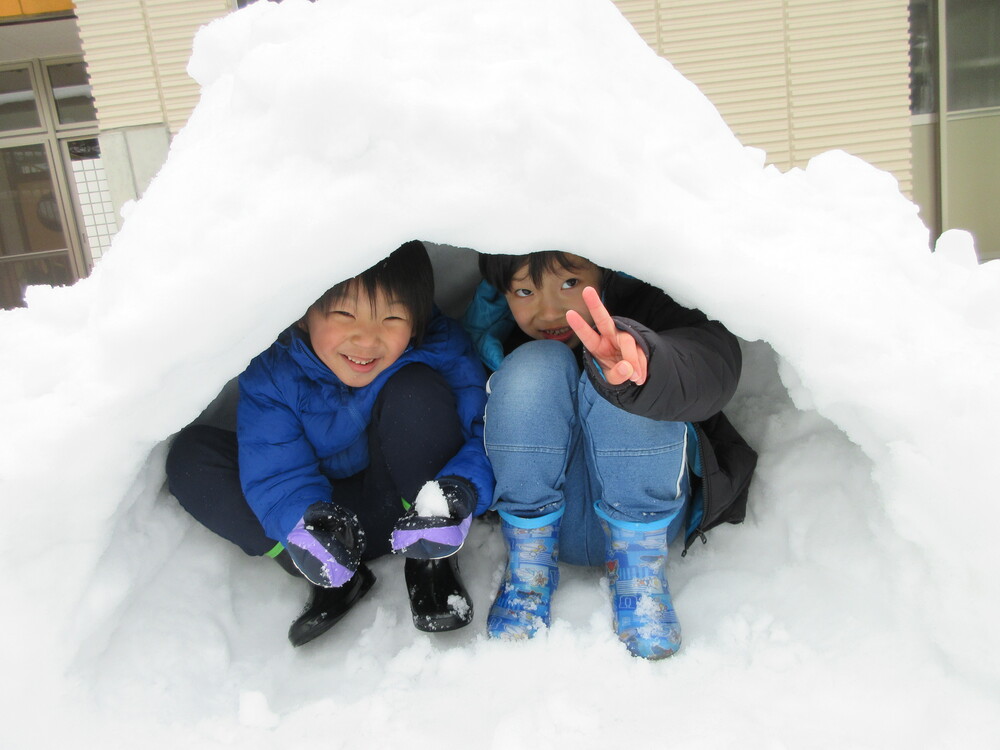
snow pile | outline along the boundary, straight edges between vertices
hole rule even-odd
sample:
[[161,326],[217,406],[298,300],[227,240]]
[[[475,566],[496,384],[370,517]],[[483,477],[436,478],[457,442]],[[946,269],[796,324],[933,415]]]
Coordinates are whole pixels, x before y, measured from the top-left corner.
[[[975,266],[969,237],[954,233],[932,255],[926,231],[890,176],[843,153],[828,153],[785,175],[765,165],[765,155],[740,145],[702,94],[648,49],[608,0],[289,0],[252,6],[202,29],[189,70],[203,85],[202,100],[145,197],[132,207],[112,250],[90,278],[69,289],[29,289],[29,308],[0,315],[0,436],[5,674],[0,745],[20,748],[140,743],[145,747],[269,747],[302,739],[334,746],[440,747],[444,737],[479,747],[591,747],[670,740],[688,747],[988,746],[999,734],[1000,660],[991,637],[999,603],[994,425],[1000,421],[1000,265]],[[598,571],[566,568],[547,637],[522,645],[488,643],[481,634],[504,554],[496,527],[476,522],[460,557],[477,618],[465,631],[429,636],[410,627],[400,559],[376,561],[377,588],[331,635],[296,652],[283,639],[305,592],[268,561],[247,559],[194,524],[163,489],[164,441],[186,423],[323,290],[411,239],[501,253],[561,247],[651,281],[724,322],[747,342],[744,383],[728,412],[762,455],[747,525],[713,531],[711,542],[668,568],[686,639],[681,655],[656,665],[629,659],[610,633],[610,613]]]
[[450,513],[448,500],[439,483],[435,481],[429,481],[422,486],[414,501],[414,506],[418,515],[429,517],[435,516],[440,517],[448,517]]

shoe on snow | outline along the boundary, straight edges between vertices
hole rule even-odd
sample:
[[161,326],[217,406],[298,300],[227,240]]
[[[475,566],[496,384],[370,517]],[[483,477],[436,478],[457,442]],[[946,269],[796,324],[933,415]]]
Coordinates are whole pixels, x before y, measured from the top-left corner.
[[358,567],[353,577],[343,586],[335,588],[325,588],[310,583],[311,596],[304,610],[292,624],[288,632],[288,638],[293,646],[299,647],[313,640],[327,631],[343,618],[352,607],[370,590],[376,579],[368,567],[363,564]]
[[[534,637],[537,632],[551,623],[551,598],[559,582],[558,558],[558,538],[561,512],[540,519],[520,519],[501,513],[501,529],[508,546],[508,564],[487,619],[487,633],[489,637],[501,640],[524,640]],[[533,528],[523,528],[517,523],[544,524]]]
[[622,525],[601,517],[608,539],[606,568],[609,578],[615,629],[619,638],[634,656],[652,660],[666,658],[677,652],[681,645],[681,628],[673,606],[665,571],[667,558],[666,527],[646,528],[639,524]]
[[426,632],[438,632],[456,630],[469,624],[473,617],[472,601],[460,579],[455,556],[451,556],[441,559],[424,559],[407,558],[404,567],[404,576],[409,597],[413,624],[419,630]]

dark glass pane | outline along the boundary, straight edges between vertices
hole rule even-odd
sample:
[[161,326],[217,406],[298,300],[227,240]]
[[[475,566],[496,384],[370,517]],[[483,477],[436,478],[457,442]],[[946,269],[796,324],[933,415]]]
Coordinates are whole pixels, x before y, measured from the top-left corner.
[[7,310],[24,306],[23,292],[27,286],[41,285],[60,286],[72,284],[75,280],[67,255],[63,254],[43,258],[0,262],[0,307]]
[[68,149],[71,161],[73,162],[100,158],[100,150],[99,141],[96,137],[87,139],[77,140],[68,142]]
[[955,111],[1000,106],[1000,3],[995,0],[950,0],[947,4],[947,40],[948,110]]
[[911,114],[930,114],[938,111],[938,80],[936,0],[911,0],[909,7],[911,92]]
[[97,115],[89,79],[84,61],[70,63],[50,65],[47,69],[56,107],[59,124],[69,124],[96,121]]
[[28,69],[0,70],[0,131],[10,131],[40,127],[40,119]]
[[0,256],[9,256],[68,248],[68,244],[64,235],[49,162],[43,145],[35,144],[16,147],[0,148]]

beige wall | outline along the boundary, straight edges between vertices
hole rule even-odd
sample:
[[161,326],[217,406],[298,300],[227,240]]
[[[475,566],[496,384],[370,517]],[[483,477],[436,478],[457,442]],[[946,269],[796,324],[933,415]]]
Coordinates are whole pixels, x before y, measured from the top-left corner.
[[[832,148],[843,148],[896,174],[905,190],[911,189],[908,93],[908,20],[906,0],[654,0],[617,0],[617,5],[649,44],[703,89],[744,143],[766,149],[772,162],[783,168],[804,165],[812,156]],[[198,97],[197,87],[185,72],[193,35],[199,26],[229,11],[230,0],[77,0],[80,31],[94,88],[102,130],[162,123],[173,133],[184,124]]]
[[646,41],[705,92],[743,143],[767,150],[770,162],[784,169],[803,165],[814,155],[840,147],[894,174],[907,194],[912,188],[909,95],[908,3],[904,0],[614,0]]
[[942,185],[944,228],[965,228],[973,234],[980,260],[1000,259],[1000,193],[998,189],[998,176],[1000,172],[1000,110],[949,116],[942,137],[944,141],[942,161],[944,176]]
[[913,199],[920,208],[920,214],[924,223],[936,237],[941,231],[941,218],[939,210],[938,129],[936,118],[922,116],[913,119],[912,132]]
[[79,28],[98,111],[98,116],[102,131],[162,123],[173,134],[184,125],[200,94],[197,85],[185,72],[193,38],[198,27],[230,11],[229,0],[76,0]]
[[[744,143],[767,150],[769,161],[784,169],[804,165],[812,156],[833,148],[845,149],[896,175],[904,192],[912,191],[907,0],[614,0],[645,40],[705,92]],[[94,90],[102,132],[160,125],[171,135],[182,127],[198,98],[198,87],[185,73],[193,36],[199,26],[230,11],[230,0],[76,0],[80,32]]]
[[201,26],[230,11],[230,0],[76,0],[79,31],[97,108],[102,156],[114,209],[117,215],[125,203],[140,197],[167,157],[171,137],[184,126],[199,97],[198,85],[186,73],[194,36]]

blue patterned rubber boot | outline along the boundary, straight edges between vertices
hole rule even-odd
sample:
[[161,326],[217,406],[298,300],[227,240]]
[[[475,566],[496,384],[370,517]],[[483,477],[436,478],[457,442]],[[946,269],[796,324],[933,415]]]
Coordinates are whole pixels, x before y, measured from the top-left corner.
[[606,568],[609,577],[615,628],[619,638],[633,655],[652,660],[666,658],[678,651],[681,644],[681,628],[673,606],[665,571],[668,551],[667,528],[669,521],[646,524],[624,522],[611,519],[601,511],[597,510],[607,537]]
[[523,519],[500,511],[503,535],[508,545],[509,555],[507,567],[487,619],[487,633],[490,638],[505,640],[525,640],[531,638],[543,627],[549,627],[551,614],[551,598],[558,585],[558,538],[560,521],[563,510],[537,518]]

